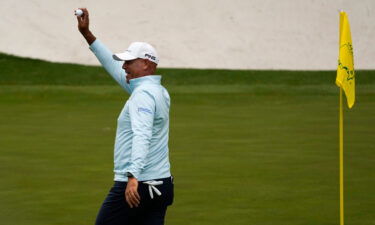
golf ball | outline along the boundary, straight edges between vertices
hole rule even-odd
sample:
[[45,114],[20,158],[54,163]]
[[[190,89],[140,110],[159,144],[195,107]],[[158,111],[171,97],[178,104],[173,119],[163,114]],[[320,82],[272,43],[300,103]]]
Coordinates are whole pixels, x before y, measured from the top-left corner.
[[75,15],[78,16],[82,16],[83,15],[83,11],[81,9],[77,9],[76,11],[75,9]]

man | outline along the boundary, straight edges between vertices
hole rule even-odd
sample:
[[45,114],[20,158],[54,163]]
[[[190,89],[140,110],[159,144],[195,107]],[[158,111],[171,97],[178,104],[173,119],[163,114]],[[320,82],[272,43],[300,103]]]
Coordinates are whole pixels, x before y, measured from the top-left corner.
[[171,176],[168,152],[169,118],[170,98],[166,89],[160,84],[161,76],[154,75],[159,59],[155,49],[151,45],[141,42],[133,42],[125,52],[113,55],[91,32],[89,28],[89,11],[82,7],[84,14],[77,17],[79,30],[88,43],[91,49],[107,72],[129,93],[130,97],[119,115],[115,142],[114,157],[114,178],[115,182],[103,204],[96,219],[96,225],[120,225],[131,224],[158,225],[163,224],[167,207],[173,203],[173,181]]

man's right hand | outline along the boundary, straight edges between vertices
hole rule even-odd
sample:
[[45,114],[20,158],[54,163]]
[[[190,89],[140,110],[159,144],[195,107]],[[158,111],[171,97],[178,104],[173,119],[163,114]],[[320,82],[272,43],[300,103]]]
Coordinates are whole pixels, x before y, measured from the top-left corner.
[[81,16],[77,16],[78,24],[78,29],[80,32],[84,37],[90,46],[96,39],[96,38],[91,32],[89,29],[89,13],[87,9],[85,8],[79,8],[83,11],[83,15]]
[[125,199],[128,204],[131,207],[129,208],[138,207],[139,205],[141,200],[138,192],[138,180],[134,177],[130,177],[129,176],[128,181],[125,191]]

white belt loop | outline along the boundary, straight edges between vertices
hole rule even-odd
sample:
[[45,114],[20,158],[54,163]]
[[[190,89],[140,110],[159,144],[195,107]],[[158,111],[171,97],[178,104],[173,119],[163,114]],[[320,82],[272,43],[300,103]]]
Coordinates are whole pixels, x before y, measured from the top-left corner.
[[152,200],[154,198],[153,191],[155,191],[155,192],[159,197],[162,193],[154,186],[161,185],[163,184],[163,181],[159,181],[151,180],[152,181],[147,181],[143,182],[143,183],[148,185],[150,196]]

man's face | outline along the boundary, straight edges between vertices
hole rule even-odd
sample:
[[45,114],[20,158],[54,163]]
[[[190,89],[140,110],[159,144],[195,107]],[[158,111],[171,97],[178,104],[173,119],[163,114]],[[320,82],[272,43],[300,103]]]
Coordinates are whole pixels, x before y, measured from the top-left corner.
[[126,79],[129,84],[129,80],[130,80],[134,78],[140,77],[144,75],[144,72],[147,67],[147,65],[145,61],[145,59],[141,59],[140,58],[132,60],[128,61],[125,61],[122,67],[125,71],[127,75],[126,74]]

